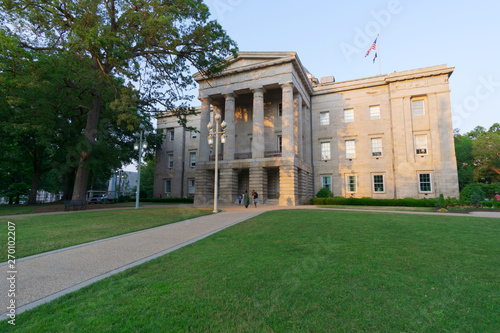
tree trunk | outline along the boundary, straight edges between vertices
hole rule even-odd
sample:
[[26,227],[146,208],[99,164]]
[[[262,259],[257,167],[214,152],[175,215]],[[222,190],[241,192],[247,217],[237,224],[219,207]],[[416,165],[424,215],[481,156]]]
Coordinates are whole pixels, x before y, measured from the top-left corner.
[[33,156],[33,177],[32,179],[30,192],[28,200],[28,204],[36,204],[36,197],[39,185],[40,180],[43,172],[42,170],[43,156],[43,150],[42,152],[35,150]]
[[63,200],[71,200],[74,187],[75,177],[75,171],[76,170],[72,169],[71,170],[66,172],[65,180],[65,184],[63,196]]
[[40,179],[42,174],[41,170],[38,168],[34,170],[33,178],[32,179],[30,192],[28,200],[28,204],[36,204],[36,197],[39,185]]
[[87,122],[86,124],[84,141],[82,145],[82,149],[80,157],[80,162],[76,174],[72,198],[72,200],[85,200],[89,175],[90,171],[87,166],[87,162],[91,157],[91,152],[93,144],[96,140],[101,106],[101,99],[100,95],[97,91],[93,101],[93,107],[87,115]]

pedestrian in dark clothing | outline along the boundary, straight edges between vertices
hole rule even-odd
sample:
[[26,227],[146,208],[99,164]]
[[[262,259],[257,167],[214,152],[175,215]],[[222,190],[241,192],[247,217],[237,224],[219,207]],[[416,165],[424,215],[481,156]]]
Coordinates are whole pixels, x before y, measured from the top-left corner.
[[244,202],[245,208],[249,208],[248,207],[250,203],[250,199],[249,196],[248,191],[245,191],[244,198]]

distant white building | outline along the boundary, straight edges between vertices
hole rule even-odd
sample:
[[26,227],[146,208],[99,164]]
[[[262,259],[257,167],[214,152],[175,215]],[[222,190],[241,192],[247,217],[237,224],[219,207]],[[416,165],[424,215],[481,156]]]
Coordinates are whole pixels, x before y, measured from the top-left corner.
[[122,170],[118,170],[115,174],[109,181],[107,192],[108,199],[115,199],[120,196],[135,195],[136,193],[138,176],[138,172],[126,171]]

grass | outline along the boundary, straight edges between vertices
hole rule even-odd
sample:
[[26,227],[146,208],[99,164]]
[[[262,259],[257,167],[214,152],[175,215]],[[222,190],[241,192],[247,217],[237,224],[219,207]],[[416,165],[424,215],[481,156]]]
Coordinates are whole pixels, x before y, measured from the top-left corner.
[[8,219],[0,218],[0,227],[6,231],[2,234],[3,240],[0,244],[1,261],[7,261],[7,221],[15,222],[16,240],[16,258],[20,258],[49,251],[136,231],[146,229],[196,217],[211,214],[210,209],[176,208],[153,208],[140,210],[124,209],[125,210],[88,211],[60,214],[19,217],[13,217]]
[[25,214],[29,214],[33,212],[34,210],[38,208],[38,206],[36,206],[30,205],[32,206],[24,205],[0,205],[0,216],[16,215]]
[[378,332],[495,332],[500,326],[500,258],[500,219],[336,211],[290,211],[269,212],[224,230],[205,239],[147,263],[133,268],[19,315],[14,329],[5,321],[0,324],[0,331],[41,332],[165,332],[328,332],[351,331]]
[[367,206],[345,205],[322,205],[317,207],[320,208],[342,209],[361,210],[374,210],[397,211],[402,211],[423,212],[435,212],[434,208],[430,207],[414,207],[392,206]]

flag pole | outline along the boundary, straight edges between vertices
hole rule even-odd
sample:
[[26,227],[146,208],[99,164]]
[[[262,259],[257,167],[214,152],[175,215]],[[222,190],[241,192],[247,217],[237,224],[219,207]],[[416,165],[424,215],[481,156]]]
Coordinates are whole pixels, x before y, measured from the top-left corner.
[[379,42],[378,51],[379,55],[378,53],[379,71],[379,75],[381,75],[381,62],[380,57],[381,59],[380,52],[380,39],[379,34],[377,34],[378,42]]

